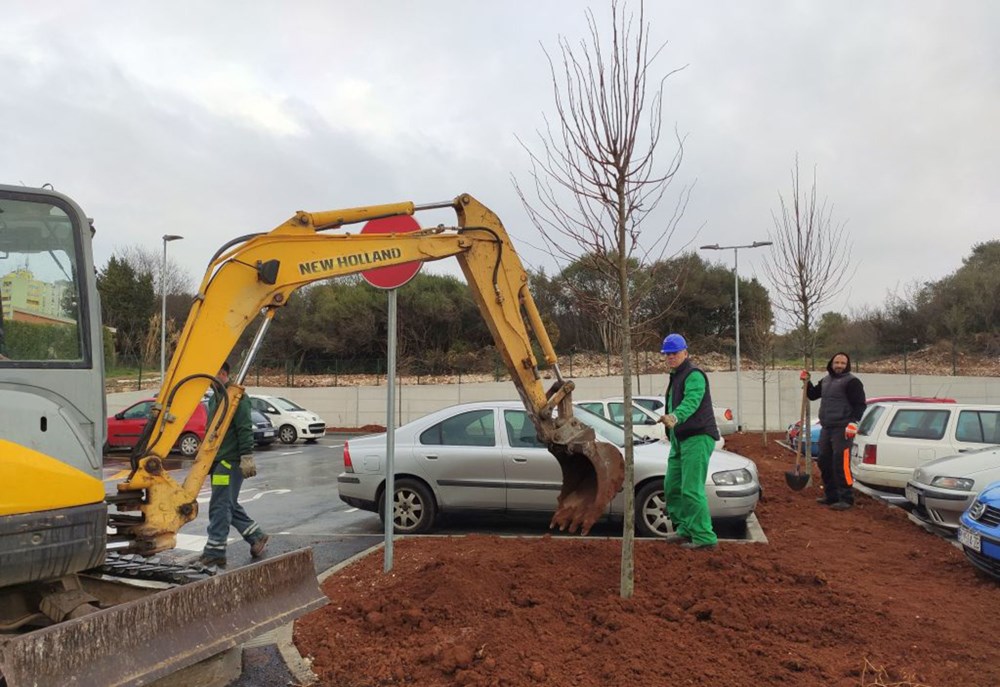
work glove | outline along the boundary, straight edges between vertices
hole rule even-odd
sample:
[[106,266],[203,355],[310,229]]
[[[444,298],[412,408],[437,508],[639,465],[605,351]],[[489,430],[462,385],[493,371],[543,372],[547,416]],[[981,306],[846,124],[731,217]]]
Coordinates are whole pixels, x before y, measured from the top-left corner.
[[844,435],[845,439],[853,440],[857,434],[858,428],[857,424],[852,422],[848,424],[845,428]]
[[240,457],[240,469],[244,478],[249,478],[253,477],[258,473],[253,455],[248,454]]
[[658,420],[669,429],[673,429],[678,422],[677,417],[672,413],[661,416],[662,417]]
[[801,381],[807,381],[810,379],[810,375],[808,371],[806,370],[801,370],[800,374],[799,376]]

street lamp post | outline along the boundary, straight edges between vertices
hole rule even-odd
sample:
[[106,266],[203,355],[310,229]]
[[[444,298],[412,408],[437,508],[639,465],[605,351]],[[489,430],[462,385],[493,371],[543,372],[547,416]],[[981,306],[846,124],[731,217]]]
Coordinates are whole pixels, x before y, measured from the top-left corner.
[[771,241],[755,241],[751,244],[724,246],[718,244],[704,245],[699,249],[708,250],[727,250],[731,249],[734,251],[735,315],[736,380],[737,385],[736,412],[735,420],[738,432],[742,430],[741,395],[740,333],[739,314],[739,288],[738,265],[738,250],[742,248],[750,249],[772,245]]
[[165,331],[166,303],[166,292],[167,246],[168,242],[184,238],[179,235],[166,234],[162,236],[163,244],[163,257],[161,273],[161,294],[162,304],[160,328],[161,326],[161,363],[160,368],[162,386],[165,374],[165,353],[166,335]]

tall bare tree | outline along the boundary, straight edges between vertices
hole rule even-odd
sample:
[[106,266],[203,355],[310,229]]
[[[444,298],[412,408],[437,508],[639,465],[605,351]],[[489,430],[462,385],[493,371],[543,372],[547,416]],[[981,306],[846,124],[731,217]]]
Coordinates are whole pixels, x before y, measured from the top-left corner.
[[[670,217],[650,219],[682,162],[683,139],[675,133],[677,146],[667,164],[661,164],[656,155],[660,143],[664,81],[679,70],[655,75],[651,66],[666,44],[650,47],[648,26],[641,1],[637,16],[617,1],[612,1],[610,35],[603,35],[591,10],[586,13],[589,37],[574,45],[560,35],[558,60],[547,52],[556,110],[554,122],[545,117],[545,130],[537,132],[542,146],[537,154],[519,140],[531,158],[535,200],[529,201],[515,178],[514,184],[525,208],[553,255],[573,261],[581,252],[589,255],[588,266],[612,288],[590,292],[606,294],[589,302],[595,313],[618,329],[624,392],[626,407],[631,399],[632,333],[645,325],[632,319],[633,310],[658,282],[655,273],[640,280],[633,278],[634,265],[662,258],[686,205],[690,189],[681,192]],[[622,552],[621,596],[627,598],[633,595],[634,492],[627,487]],[[626,412],[625,485],[634,484],[631,415]],[[648,219],[652,225],[649,240],[643,241],[642,228]]]
[[765,308],[759,305],[751,308],[744,334],[747,347],[747,355],[757,368],[755,373],[761,381],[761,394],[763,415],[762,420],[762,444],[767,447],[767,383],[773,372],[773,367],[769,370],[768,366],[772,361],[774,353],[775,342],[774,321],[769,307]]
[[849,245],[844,223],[834,223],[833,210],[826,200],[818,201],[815,167],[811,187],[802,189],[797,155],[791,179],[792,184],[790,200],[779,192],[780,211],[771,213],[775,230],[770,235],[772,243],[771,259],[765,263],[764,269],[774,289],[774,304],[788,319],[798,339],[798,348],[806,367],[814,353],[816,341],[816,326],[822,308],[841,292],[853,274],[849,260]]

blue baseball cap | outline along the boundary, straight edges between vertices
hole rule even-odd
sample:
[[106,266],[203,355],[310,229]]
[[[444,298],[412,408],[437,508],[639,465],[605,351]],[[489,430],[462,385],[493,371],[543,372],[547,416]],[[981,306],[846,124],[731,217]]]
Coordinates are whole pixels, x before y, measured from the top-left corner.
[[687,349],[687,343],[681,334],[671,333],[664,339],[661,350],[661,354],[668,354],[675,353]]

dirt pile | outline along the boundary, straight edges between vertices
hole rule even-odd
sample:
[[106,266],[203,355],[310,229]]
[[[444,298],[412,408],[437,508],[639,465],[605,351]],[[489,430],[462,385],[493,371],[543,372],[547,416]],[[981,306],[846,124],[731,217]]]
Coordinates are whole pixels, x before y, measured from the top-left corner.
[[833,685],[962,686],[1000,684],[995,640],[1000,634],[1000,585],[976,572],[953,545],[914,526],[902,513],[860,495],[854,510],[838,513],[815,504],[816,488],[791,493],[783,482],[792,456],[772,442],[766,449],[757,434],[727,436],[727,448],[756,460],[766,495],[757,512],[770,544],[723,543],[716,552],[690,552],[660,541],[637,541],[635,560],[635,595],[626,601],[619,597],[620,541],[574,537],[502,538],[490,536],[409,538],[396,544],[393,573],[383,575],[381,553],[370,555],[328,579],[323,586],[332,604],[296,622],[295,641],[303,655],[311,657],[321,685],[341,687],[388,685],[464,685],[486,687],[644,685]]

